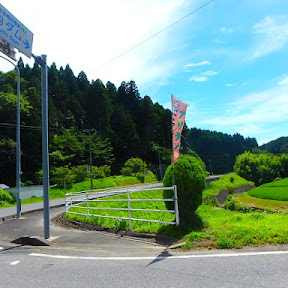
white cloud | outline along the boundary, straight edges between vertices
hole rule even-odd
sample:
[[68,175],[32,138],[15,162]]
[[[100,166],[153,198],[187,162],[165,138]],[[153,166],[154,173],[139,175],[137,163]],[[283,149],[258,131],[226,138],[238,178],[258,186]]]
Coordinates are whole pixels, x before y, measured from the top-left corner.
[[229,83],[224,86],[228,87],[237,86],[239,84],[235,83]]
[[225,27],[221,27],[219,31],[222,33],[228,33],[226,34],[231,33],[234,31],[232,28],[227,27],[223,26]]
[[205,61],[195,63],[191,63],[184,65],[185,68],[194,67],[196,67],[205,65],[209,65],[213,64],[209,61],[205,60]]
[[[250,136],[252,135],[258,139],[265,139],[262,137],[272,137],[266,135],[273,135],[276,129],[282,131],[282,133],[287,134],[288,110],[288,86],[279,86],[281,87],[276,87],[257,93],[250,94],[240,98],[238,101],[232,102],[228,105],[229,109],[222,109],[222,116],[210,117],[201,121],[201,124],[208,125],[210,130],[225,131],[230,130],[233,126],[234,131],[246,136]],[[277,125],[275,129],[275,124]],[[269,128],[270,126],[274,128]]]
[[[125,0],[119,1],[115,0],[99,1],[82,0],[81,5],[76,1],[67,1],[49,0],[45,6],[45,20],[42,13],[34,13],[43,10],[43,2],[34,0],[16,1],[4,0],[0,2],[34,33],[33,53],[37,55],[47,54],[48,66],[54,61],[58,67],[69,64],[76,75],[82,70],[86,73],[90,80],[99,78],[105,83],[109,80],[118,85],[123,81],[135,80],[138,85],[149,82],[166,80],[175,70],[176,57],[171,57],[170,53],[177,50],[181,36],[176,29],[181,29],[181,23],[175,25],[173,29],[169,29],[148,40],[144,41],[182,17],[184,12],[188,7],[192,10],[198,5],[197,1],[171,0],[136,0]],[[32,66],[34,61],[27,62]],[[27,63],[26,56],[24,62]]]
[[288,85],[288,75],[284,75],[286,74],[282,75],[282,76],[278,83],[279,86],[283,86]]
[[199,82],[203,82],[208,81],[208,77],[204,76],[195,76],[197,75],[190,77],[189,80],[192,81]]
[[276,51],[280,50],[285,47],[288,43],[288,25],[287,14],[282,16],[274,16],[276,17],[269,16],[264,19],[258,23],[254,25],[253,29],[254,35],[255,33],[257,43],[252,54],[252,58],[261,57]]
[[207,76],[214,76],[218,74],[218,72],[209,70],[204,72],[203,72],[200,74]]

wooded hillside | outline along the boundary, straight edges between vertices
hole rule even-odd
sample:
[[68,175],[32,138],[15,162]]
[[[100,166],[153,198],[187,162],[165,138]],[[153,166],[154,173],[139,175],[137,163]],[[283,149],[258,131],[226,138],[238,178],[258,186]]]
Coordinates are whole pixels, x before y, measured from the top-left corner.
[[[153,103],[149,96],[141,97],[135,81],[122,82],[119,88],[109,81],[104,85],[99,79],[90,82],[83,71],[76,77],[69,65],[58,69],[54,63],[48,68],[49,94],[49,141],[50,169],[65,165],[89,165],[89,132],[91,134],[93,166],[111,165],[112,173],[118,173],[126,160],[132,157],[139,157],[146,161],[149,167],[155,170],[159,169],[159,160],[163,166],[171,163],[171,111],[162,107],[159,103]],[[41,85],[40,68],[36,65],[32,68],[27,65],[20,59],[18,64],[21,74],[21,124],[22,182],[36,182],[36,174],[41,168]],[[210,172],[219,173],[231,171],[237,155],[258,146],[255,138],[245,138],[238,134],[232,135],[186,127],[184,131],[182,142],[183,146],[182,153],[189,153],[190,149],[194,150],[202,158]],[[15,70],[7,73],[0,73],[0,183],[11,185],[15,184],[16,116],[16,90],[17,76]]]

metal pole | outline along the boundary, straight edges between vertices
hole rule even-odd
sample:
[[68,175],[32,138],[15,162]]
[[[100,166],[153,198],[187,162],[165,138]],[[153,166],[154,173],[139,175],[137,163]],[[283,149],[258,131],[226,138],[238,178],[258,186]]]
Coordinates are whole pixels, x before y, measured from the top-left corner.
[[132,227],[131,212],[131,207],[130,196],[130,192],[131,191],[127,190],[127,198],[128,206],[129,222],[129,230],[132,231]]
[[43,164],[42,162],[43,168],[43,187],[44,209],[44,238],[46,239],[50,238],[50,223],[49,196],[49,165],[48,142],[48,84],[47,61],[47,55],[41,55],[40,61],[41,69],[41,83],[42,105],[42,158]]
[[20,71],[18,67],[13,62],[6,58],[1,55],[0,56],[0,57],[12,64],[15,68],[17,72],[17,110],[16,131],[16,181],[17,197],[16,202],[17,200],[17,218],[18,220],[21,216],[21,160],[20,129]]
[[17,125],[16,132],[16,177],[17,197],[17,218],[18,220],[21,216],[21,155],[20,134],[20,73],[19,69],[16,65],[15,67],[17,71],[17,120],[16,127]]
[[177,187],[176,185],[173,186],[174,194],[174,199],[175,203],[174,201],[175,207],[175,221],[177,226],[179,226],[180,221],[179,220],[179,213],[178,202]]

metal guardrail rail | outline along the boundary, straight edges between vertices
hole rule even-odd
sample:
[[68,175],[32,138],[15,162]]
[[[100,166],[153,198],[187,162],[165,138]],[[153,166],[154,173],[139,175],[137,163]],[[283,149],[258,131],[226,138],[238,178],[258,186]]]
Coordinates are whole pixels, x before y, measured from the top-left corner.
[[[68,213],[86,216],[89,218],[90,216],[97,217],[109,218],[125,220],[129,220],[129,229],[132,230],[132,221],[138,221],[151,222],[175,225],[179,226],[179,212],[178,207],[177,186],[175,185],[171,187],[153,187],[145,188],[141,187],[137,189],[137,187],[130,187],[126,189],[100,190],[73,192],[65,194],[65,209],[66,213]],[[152,212],[171,213],[175,214],[175,222],[164,221],[149,219],[143,219],[135,218],[131,216],[131,212],[135,211]],[[147,201],[152,202],[157,201],[174,202],[174,210],[167,210],[145,209],[135,209],[131,208],[131,202],[144,202]],[[156,199],[152,198],[144,199],[131,199],[130,194],[132,193],[152,191],[151,192],[159,190],[169,190],[173,191],[173,198],[163,199]],[[97,207],[91,207],[90,202],[127,202],[128,208]],[[128,211],[129,217],[122,217],[95,214],[90,213],[92,210],[109,210]],[[127,194],[127,199],[106,199],[109,197],[115,196],[121,194]],[[71,210],[71,208],[76,208],[85,210],[85,213],[76,212]],[[82,204],[86,204],[85,206]]]

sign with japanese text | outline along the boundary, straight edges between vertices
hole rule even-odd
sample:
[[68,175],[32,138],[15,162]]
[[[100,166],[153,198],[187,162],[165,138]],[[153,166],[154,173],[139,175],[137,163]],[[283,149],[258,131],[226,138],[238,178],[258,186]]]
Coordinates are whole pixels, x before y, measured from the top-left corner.
[[5,8],[0,4],[0,38],[4,41],[8,43],[13,47],[17,49],[25,55],[31,59],[32,53],[33,33],[27,28],[18,20]]
[[173,156],[173,163],[175,163],[178,161],[180,150],[181,140],[181,136],[183,129],[185,121],[185,117],[187,108],[186,104],[174,98],[173,94],[172,96],[172,124],[173,140],[172,144]]

